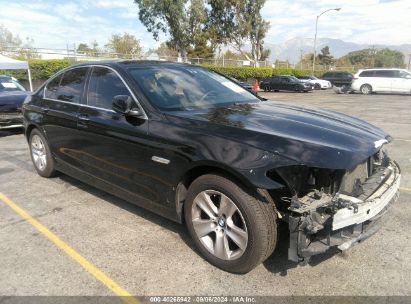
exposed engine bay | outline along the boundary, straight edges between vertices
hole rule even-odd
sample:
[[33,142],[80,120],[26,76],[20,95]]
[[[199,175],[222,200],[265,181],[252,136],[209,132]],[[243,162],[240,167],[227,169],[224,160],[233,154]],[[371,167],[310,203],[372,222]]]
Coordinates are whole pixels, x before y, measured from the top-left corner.
[[391,203],[398,198],[400,179],[400,170],[397,164],[389,159],[384,150],[380,150],[376,153],[349,171],[300,167],[282,168],[273,173],[273,178],[282,178],[291,190],[291,197],[281,197],[285,207],[279,210],[280,214],[288,224],[290,233],[290,245],[288,255],[290,260],[304,264],[308,262],[311,256],[325,252],[332,247],[336,247],[340,250],[345,250],[374,234],[381,227],[381,218]]

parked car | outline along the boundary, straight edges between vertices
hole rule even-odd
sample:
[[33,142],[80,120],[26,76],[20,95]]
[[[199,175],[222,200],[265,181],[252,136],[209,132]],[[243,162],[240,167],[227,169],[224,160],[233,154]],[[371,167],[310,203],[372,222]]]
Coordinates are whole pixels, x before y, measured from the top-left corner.
[[243,87],[244,89],[248,90],[248,91],[253,93],[257,93],[258,92],[254,91],[253,86],[250,84],[246,82],[244,82],[232,77],[229,77],[232,81]]
[[351,87],[353,91],[360,92],[364,94],[369,94],[373,92],[401,93],[406,93],[411,94],[411,73],[404,69],[369,69],[365,70],[359,70],[355,75]]
[[327,89],[332,87],[332,85],[330,81],[319,79],[317,77],[313,76],[295,76],[299,79],[304,82],[307,82],[313,85],[314,87],[314,89]]
[[0,75],[0,129],[23,127],[23,121],[21,111],[21,107],[26,97],[29,93],[25,89],[17,80],[9,76],[4,75]]
[[389,157],[383,148],[392,138],[380,129],[364,121],[336,112],[263,101],[227,78],[202,67],[165,62],[135,61],[84,63],[62,70],[52,77],[25,101],[23,106],[25,133],[34,167],[40,176],[49,177],[60,171],[91,185],[180,223],[185,222],[198,251],[211,263],[224,270],[236,273],[246,273],[269,257],[277,244],[277,224],[285,222],[290,231],[289,260],[305,263],[313,256],[334,247],[345,250],[374,234],[382,223],[385,210],[397,196],[400,179],[400,168]]
[[334,86],[340,87],[345,86],[350,86],[352,82],[353,76],[351,73],[345,72],[327,72],[323,74],[322,79],[328,81]]
[[264,80],[260,83],[260,87],[265,91],[273,91],[277,92],[281,90],[290,91],[303,92],[307,92],[313,90],[313,85],[309,83],[304,82],[293,76],[273,76]]

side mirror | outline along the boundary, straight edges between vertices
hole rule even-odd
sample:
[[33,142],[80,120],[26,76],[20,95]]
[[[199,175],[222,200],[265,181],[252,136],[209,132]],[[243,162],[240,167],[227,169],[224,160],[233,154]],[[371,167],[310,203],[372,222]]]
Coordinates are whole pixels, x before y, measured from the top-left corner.
[[117,112],[121,114],[123,114],[127,116],[134,116],[138,117],[141,116],[141,112],[138,108],[134,107],[134,103],[132,98],[130,96],[126,95],[116,95],[113,99],[112,105],[112,109]]

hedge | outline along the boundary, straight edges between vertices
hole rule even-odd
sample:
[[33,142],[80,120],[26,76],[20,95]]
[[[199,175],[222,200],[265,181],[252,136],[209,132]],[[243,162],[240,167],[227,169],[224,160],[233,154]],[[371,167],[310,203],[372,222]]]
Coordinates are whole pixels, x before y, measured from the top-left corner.
[[[32,78],[33,80],[42,79],[46,79],[53,75],[60,70],[74,64],[74,62],[67,60],[61,59],[57,59],[45,60],[38,59],[34,60],[29,60],[29,64],[31,72]],[[14,77],[20,80],[28,80],[28,76],[27,71],[23,70],[9,70],[5,71],[0,69],[0,74],[6,74]]]
[[[274,75],[291,75],[298,76],[311,75],[312,71],[309,69],[303,69],[281,68],[266,68],[260,67],[256,68],[252,67],[221,66],[207,65],[201,65],[203,66],[227,76],[236,78],[240,80],[253,79],[263,80],[264,79]],[[326,70],[316,70],[314,74],[315,76],[320,77],[325,73],[329,71]],[[346,72],[351,72],[350,70]]]
[[[273,75],[292,75],[296,76],[311,75],[311,70],[307,69],[276,68],[266,67],[260,67],[256,68],[252,67],[234,66],[201,65],[203,66],[227,76],[236,78],[240,80],[253,79],[263,80]],[[37,59],[35,60],[30,60],[29,63],[33,80],[42,79],[47,79],[58,71],[71,65],[78,62],[61,59],[44,60]],[[14,77],[20,80],[27,80],[28,76],[26,71],[0,71],[0,74],[6,74]],[[315,74],[318,78],[327,71],[323,70],[315,70]]]
[[252,78],[261,80],[269,77],[273,75],[273,68],[259,68],[247,67],[225,66],[205,65],[201,65],[210,69],[229,77],[231,77],[242,80],[248,79]]

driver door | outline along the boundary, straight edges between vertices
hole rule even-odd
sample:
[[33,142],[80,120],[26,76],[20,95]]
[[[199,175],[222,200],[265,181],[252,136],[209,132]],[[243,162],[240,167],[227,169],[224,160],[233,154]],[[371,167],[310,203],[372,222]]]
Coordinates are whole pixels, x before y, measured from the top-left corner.
[[112,101],[115,95],[129,95],[137,102],[124,82],[114,70],[108,67],[94,66],[91,71],[87,87],[86,103],[80,107],[77,126],[79,135],[77,139],[79,143],[76,150],[64,151],[71,157],[77,159],[82,165],[81,170],[98,180],[110,184],[109,192],[115,192],[121,196],[135,200],[142,198],[154,202],[160,202],[159,192],[154,190],[156,181],[152,177],[150,164],[152,155],[152,150],[148,136],[148,120],[144,117],[128,117],[112,110]]
[[411,91],[411,74],[408,73],[404,71],[396,71],[396,74],[394,78],[392,78],[392,91],[395,92],[403,92],[410,93]]

